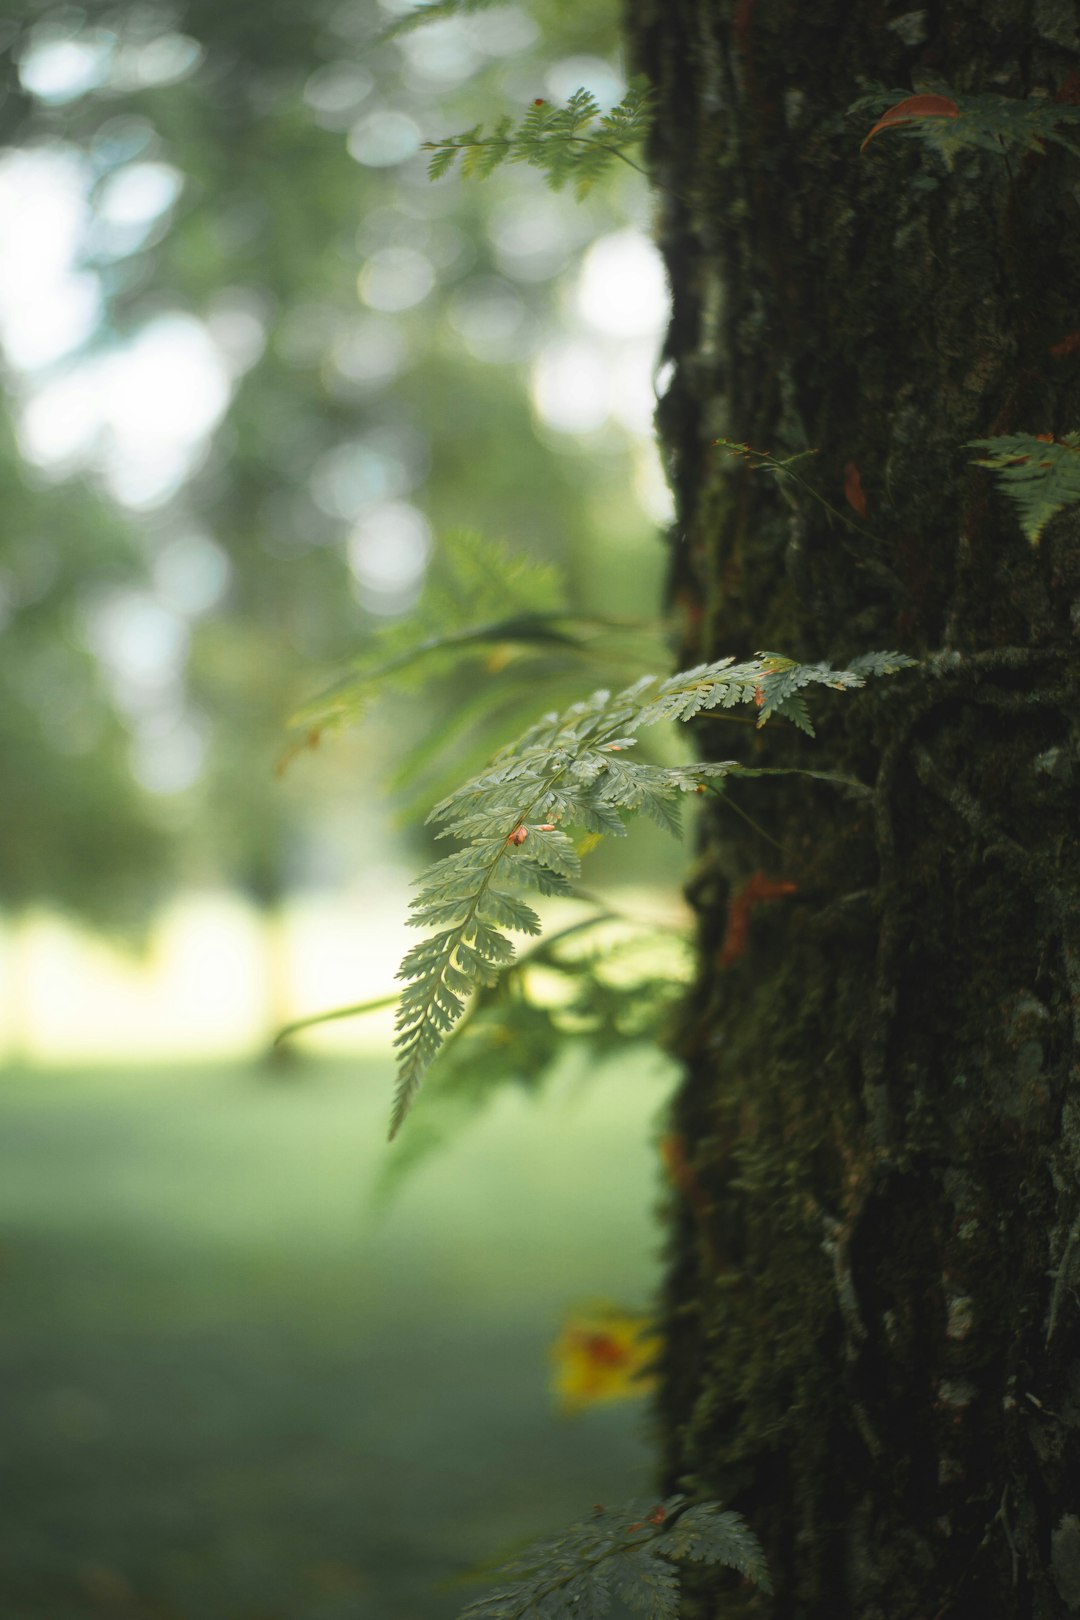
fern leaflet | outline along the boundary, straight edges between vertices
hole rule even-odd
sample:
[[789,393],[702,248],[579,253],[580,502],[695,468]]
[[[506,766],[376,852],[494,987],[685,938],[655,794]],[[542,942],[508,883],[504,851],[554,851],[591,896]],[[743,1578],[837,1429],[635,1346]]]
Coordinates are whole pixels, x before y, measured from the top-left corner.
[[440,838],[454,838],[462,845],[420,877],[410,911],[411,924],[437,930],[407,954],[397,975],[404,983],[397,1015],[398,1078],[390,1134],[397,1134],[428,1068],[465,1010],[465,999],[476,989],[493,983],[515,956],[507,932],[538,933],[540,920],[519,893],[531,889],[545,895],[572,895],[581,862],[566,827],[622,835],[625,815],[641,809],[674,830],[681,794],[717,787],[725,776],[771,774],[730,761],[668,767],[622,757],[636,746],[638,731],[662,721],[688,721],[700,713],[747,703],[758,707],[758,725],[777,714],[813,734],[800,692],[811,684],[849,690],[863,685],[868,673],[893,672],[914,662],[901,653],[874,654],[875,665],[836,671],[826,664],[800,665],[774,654],[736,664],[731,657],[665,678],[648,675],[614,696],[604,689],[561,713],[547,715],[497,754],[485,770],[437,804],[428,817]]
[[772,1590],[761,1546],[740,1516],[712,1502],[688,1503],[685,1497],[675,1496],[660,1504],[630,1503],[616,1508],[595,1510],[592,1517],[525,1551],[496,1572],[497,1588],[463,1610],[458,1620],[566,1620],[605,1615],[616,1599],[647,1620],[676,1620],[679,1610],[678,1564],[686,1560],[721,1564],[734,1569],[768,1593]]
[[999,485],[1015,504],[1023,532],[1032,545],[1037,544],[1047,524],[1062,508],[1080,501],[1080,432],[1070,432],[1059,438],[1019,434],[969,441],[966,447],[986,450],[990,454],[973,460],[973,464],[996,471]]
[[553,190],[572,183],[579,198],[618,160],[643,173],[626,152],[641,143],[649,131],[652,111],[651,89],[643,76],[632,80],[622,100],[605,114],[588,90],[577,89],[562,108],[539,98],[517,124],[506,115],[489,130],[480,125],[453,136],[423,144],[430,155],[428,173],[433,180],[446,174],[460,156],[464,176],[484,179],[504,163],[524,162],[540,170]]
[[579,1065],[592,1071],[637,1044],[663,1042],[666,1021],[690,982],[689,942],[682,929],[653,919],[635,922],[604,910],[570,924],[522,950],[494,984],[478,990],[440,1054],[438,1084],[423,1091],[394,1152],[385,1157],[376,1192],[383,1199],[432,1154],[469,1125],[509,1083],[535,1096],[559,1069],[569,1047],[577,1051]]

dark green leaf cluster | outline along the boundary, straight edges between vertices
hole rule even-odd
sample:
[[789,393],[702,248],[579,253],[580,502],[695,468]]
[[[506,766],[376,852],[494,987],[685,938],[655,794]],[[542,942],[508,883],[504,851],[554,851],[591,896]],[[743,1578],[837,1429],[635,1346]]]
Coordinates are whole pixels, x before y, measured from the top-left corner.
[[973,464],[993,470],[1003,491],[1014,502],[1024,535],[1035,545],[1049,521],[1065,507],[1080,501],[1080,432],[1070,432],[1057,439],[1046,439],[1023,433],[969,441],[966,447],[985,450],[989,453],[973,460]]
[[[572,826],[597,835],[625,833],[624,816],[641,811],[669,830],[677,830],[680,795],[718,786],[725,776],[762,774],[733,762],[663,766],[627,757],[643,728],[741,704],[756,705],[759,725],[775,714],[810,730],[800,690],[813,683],[844,690],[862,686],[871,668],[836,670],[825,664],[803,665],[773,654],[737,664],[729,658],[663,678],[649,675],[614,695],[603,689],[560,714],[549,714],[495,756],[487,769],[436,805],[428,818],[438,829],[437,837],[452,837],[463,845],[420,877],[410,923],[436,931],[407,954],[397,976],[405,982],[398,1009],[399,1074],[390,1133],[395,1136],[433,1059],[462,1014],[471,991],[494,982],[515,954],[507,933],[538,934],[541,922],[520,891],[534,890],[543,895],[572,895],[580,864],[577,848],[565,829]],[[877,654],[878,668],[893,672],[913,662],[902,654]]]
[[571,183],[580,198],[618,160],[636,168],[626,151],[642,142],[649,130],[651,115],[651,90],[645,78],[633,79],[622,101],[605,114],[587,89],[576,90],[563,107],[539,99],[519,122],[505,115],[487,132],[481,124],[457,135],[424,144],[431,155],[427,172],[435,180],[448,172],[460,156],[463,175],[483,179],[505,163],[523,162],[540,170],[553,190]]
[[[930,93],[947,97],[958,108],[956,117],[926,116],[895,126],[895,134],[921,141],[939,154],[950,169],[958,155],[966,151],[988,151],[999,157],[1013,148],[1042,155],[1048,143],[1059,145],[1080,158],[1080,147],[1061,132],[1060,125],[1080,121],[1080,107],[1038,98],[1020,99],[993,93],[964,95],[937,84],[920,88],[919,94]],[[912,95],[910,90],[879,90],[858,99],[848,110],[850,115],[879,115]]]
[[394,687],[407,690],[468,656],[514,645],[565,645],[574,639],[561,623],[570,617],[565,611],[563,583],[558,571],[471,530],[457,529],[442,536],[418,603],[407,618],[378,629],[352,663],[350,672],[295,713],[289,723],[295,727],[320,729],[358,719],[374,696]]
[[632,1503],[610,1509],[597,1508],[590,1519],[573,1525],[557,1537],[538,1543],[497,1571],[497,1587],[461,1612],[460,1620],[589,1620],[606,1615],[617,1600],[647,1620],[675,1620],[679,1612],[678,1563],[688,1561],[728,1566],[769,1593],[771,1587],[761,1546],[740,1516],[712,1502],[691,1503],[677,1495],[660,1504]]
[[[403,758],[390,784],[395,791],[403,789],[422,818],[434,795],[460,779],[462,746],[466,748],[466,767],[487,757],[504,737],[528,724],[541,709],[538,693],[569,697],[580,690],[582,660],[618,667],[630,655],[636,668],[656,648],[657,634],[647,626],[568,610],[560,571],[469,530],[455,530],[439,537],[418,602],[405,619],[386,624],[371,632],[345,674],[291,715],[292,740],[284,753],[283,764],[328,732],[359,721],[378,698],[423,690],[433,695],[438,720]],[[465,677],[475,677],[470,690],[459,683]],[[446,685],[453,678],[460,678],[456,689]],[[450,707],[438,700],[453,697]]]

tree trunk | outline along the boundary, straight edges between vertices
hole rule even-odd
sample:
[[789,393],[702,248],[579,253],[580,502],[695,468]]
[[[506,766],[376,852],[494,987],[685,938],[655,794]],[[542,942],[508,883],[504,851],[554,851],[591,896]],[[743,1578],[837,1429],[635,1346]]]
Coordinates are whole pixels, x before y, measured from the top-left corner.
[[[653,159],[674,302],[660,427],[678,506],[671,580],[684,627],[683,663],[766,648],[807,660],[898,646],[924,660],[918,669],[815,704],[816,742],[778,726],[759,733],[707,718],[697,734],[707,756],[840,770],[874,787],[867,800],[795,776],[740,789],[736,801],[760,831],[722,807],[706,826],[690,893],[700,918],[700,977],[683,1022],[685,1078],[674,1105],[666,1363],[661,1404],[668,1489],[686,1481],[742,1510],[765,1544],[777,1590],[773,1601],[709,1572],[686,1599],[687,1617],[752,1614],[803,1620],[1061,1617],[1080,1612],[1080,1291],[1080,861],[1076,838],[1080,508],[1066,509],[1033,547],[964,442],[999,432],[1059,433],[1080,427],[1080,163],[1064,150],[961,155],[951,171],[920,141],[885,132],[859,155],[871,118],[845,120],[847,104],[870,88],[940,82],[958,92],[1077,100],[1080,8],[1071,0],[951,0],[901,14],[877,0],[636,0],[627,7],[632,56],[658,90]],[[789,483],[717,448],[719,434],[785,455],[813,448],[800,470],[852,528]],[[797,890],[751,909],[737,894],[755,871]]]

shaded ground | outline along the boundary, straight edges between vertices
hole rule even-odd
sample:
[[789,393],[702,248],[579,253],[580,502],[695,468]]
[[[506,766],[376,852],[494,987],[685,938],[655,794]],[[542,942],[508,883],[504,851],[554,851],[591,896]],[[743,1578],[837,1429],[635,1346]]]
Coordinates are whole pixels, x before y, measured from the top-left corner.
[[556,1527],[592,1505],[650,1489],[642,1406],[596,1409],[571,1422],[552,1412],[546,1351],[565,1309],[601,1298],[644,1304],[653,1283],[655,1236],[648,1223],[654,1175],[648,1124],[661,1090],[643,1069],[613,1073],[572,1101],[563,1095],[535,1108],[516,1098],[404,1186],[388,1212],[373,1220],[369,1192],[383,1141],[390,1078],[385,1064],[321,1063],[269,1084],[240,1068],[9,1076],[0,1083],[0,1380],[3,1386],[0,1614],[11,1620],[448,1620],[475,1589],[444,1584],[513,1541]]

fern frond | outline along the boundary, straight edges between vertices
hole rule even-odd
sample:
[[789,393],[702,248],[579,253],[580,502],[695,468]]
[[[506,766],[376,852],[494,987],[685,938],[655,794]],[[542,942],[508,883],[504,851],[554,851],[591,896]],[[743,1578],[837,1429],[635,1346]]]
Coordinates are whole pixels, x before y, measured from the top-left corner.
[[460,155],[463,175],[483,179],[503,164],[523,162],[540,170],[553,190],[572,183],[579,198],[618,160],[638,170],[639,166],[627,154],[629,149],[639,145],[647,135],[652,115],[652,92],[647,80],[641,76],[632,80],[619,104],[604,114],[590,92],[582,88],[574,92],[563,107],[538,99],[516,125],[511,117],[503,117],[486,133],[481,125],[423,146],[431,155],[427,172],[434,179],[446,174]]
[[427,1158],[468,1126],[509,1084],[536,1094],[560,1069],[570,1047],[590,1069],[644,1042],[655,1050],[669,1016],[689,985],[693,970],[684,928],[655,920],[637,921],[604,909],[574,922],[523,949],[494,983],[478,990],[439,1057],[439,1084],[425,1089],[393,1154],[386,1155],[376,1195],[386,1197]]
[[[627,759],[641,730],[664,720],[686,721],[703,712],[740,703],[756,704],[760,726],[773,714],[790,716],[803,729],[810,729],[798,691],[815,683],[842,690],[863,686],[866,671],[800,664],[773,654],[737,664],[728,658],[668,677],[646,676],[618,694],[600,690],[560,714],[549,714],[495,756],[487,769],[438,803],[428,816],[439,837],[453,837],[463,845],[419,878],[409,921],[415,926],[436,926],[440,931],[407,954],[398,975],[406,984],[398,1009],[399,1074],[390,1134],[396,1135],[427,1070],[462,1013],[468,987],[488,983],[515,955],[505,932],[519,931],[518,922],[497,920],[510,915],[513,889],[534,888],[545,894],[572,894],[580,860],[566,827],[621,833],[624,819],[641,809],[674,832],[678,795],[716,785],[730,773],[758,774],[731,761],[668,768]],[[874,671],[891,672],[914,662],[900,654],[877,654]],[[534,914],[528,908],[517,914],[526,931],[533,931]]]
[[[452,147],[443,147],[433,153],[428,162],[427,169],[428,178],[432,181],[437,180],[447,173],[455,161],[456,153]],[[478,134],[480,126],[476,126]]]
[[718,1503],[705,1502],[691,1505],[677,1518],[670,1534],[667,1555],[675,1559],[723,1565],[734,1569],[755,1584],[769,1590],[768,1579],[759,1542],[737,1513],[723,1510]]
[[758,701],[760,726],[775,714],[784,717],[809,736],[814,736],[814,731],[804,700],[798,695],[802,688],[815,684],[822,684],[841,690],[862,684],[862,677],[852,670],[836,671],[827,663],[800,665],[779,655],[761,652],[758,656],[765,662],[769,673],[767,679],[762,681]]
[[605,1616],[614,1598],[647,1620],[676,1620],[679,1610],[678,1563],[689,1560],[729,1565],[769,1593],[771,1587],[761,1546],[738,1514],[723,1511],[717,1503],[691,1503],[677,1495],[662,1503],[634,1502],[611,1509],[597,1508],[590,1519],[570,1526],[562,1534],[539,1543],[498,1570],[499,1587],[464,1609],[458,1620],[577,1620],[582,1616]]
[[865,678],[886,676],[897,672],[910,665],[911,661],[907,655],[895,652],[870,652],[858,656],[850,660],[847,666],[848,670]]
[[1052,517],[1067,506],[1080,501],[1080,432],[1070,432],[1058,439],[1021,434],[969,441],[965,447],[987,450],[990,454],[973,460],[973,464],[996,471],[999,487],[1013,500],[1025,536],[1035,546]]
[[848,110],[850,116],[877,115],[877,120],[863,142],[864,148],[875,134],[888,130],[906,138],[920,140],[941,156],[950,170],[958,155],[966,151],[987,151],[999,157],[1012,148],[1039,154],[1045,153],[1047,144],[1056,144],[1080,158],[1080,147],[1060,131],[1063,124],[1074,124],[1080,117],[1080,107],[1041,98],[1017,99],[994,93],[963,95],[942,86],[929,93],[880,90],[859,98]]

